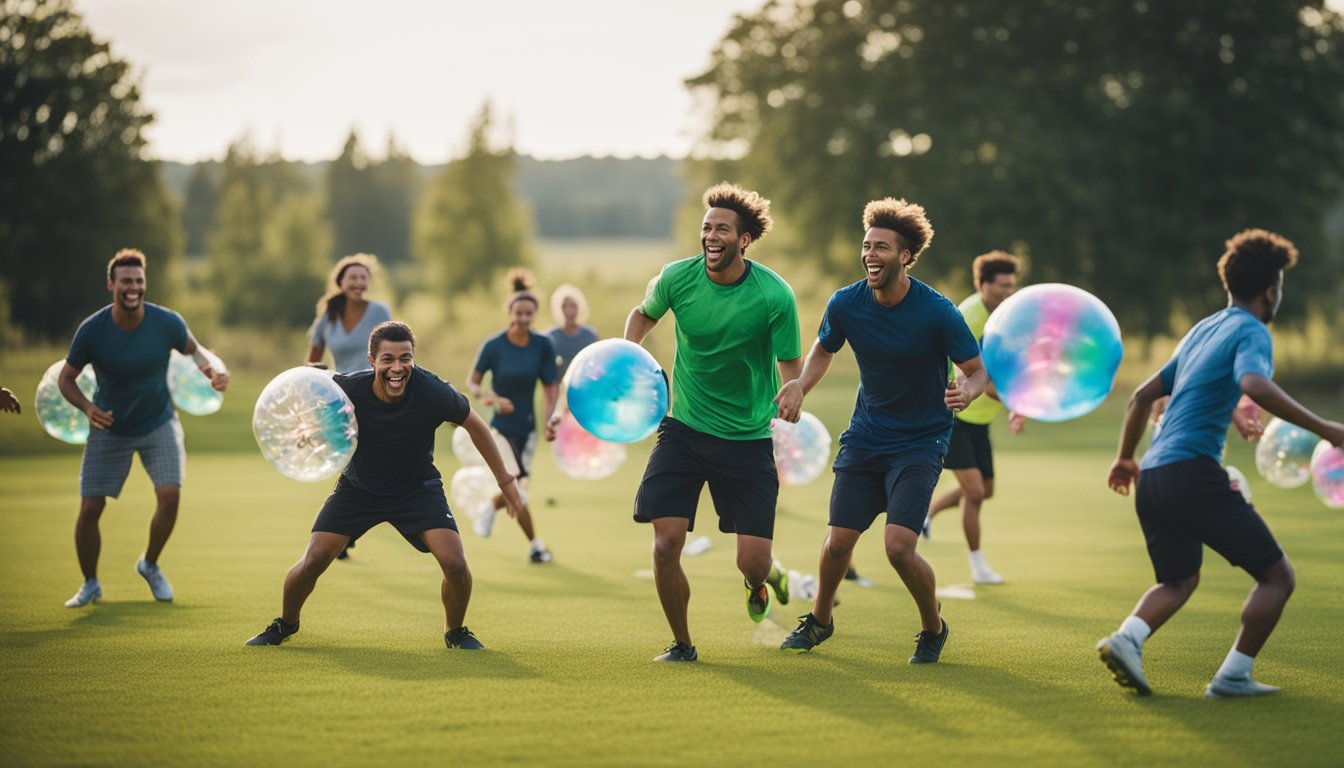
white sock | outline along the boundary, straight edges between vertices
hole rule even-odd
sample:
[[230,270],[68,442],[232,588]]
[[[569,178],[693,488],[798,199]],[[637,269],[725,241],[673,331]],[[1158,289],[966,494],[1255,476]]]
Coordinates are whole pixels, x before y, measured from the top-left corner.
[[969,552],[969,561],[973,570],[978,571],[985,571],[989,570],[989,566],[980,550]]
[[1141,646],[1152,633],[1151,627],[1143,620],[1137,616],[1131,615],[1123,621],[1117,633],[1127,636],[1137,644]]
[[546,550],[543,540],[538,537],[531,540],[531,551],[536,552],[541,552]]
[[1227,678],[1246,678],[1250,677],[1255,658],[1238,651],[1233,647],[1218,670],[1217,676]]

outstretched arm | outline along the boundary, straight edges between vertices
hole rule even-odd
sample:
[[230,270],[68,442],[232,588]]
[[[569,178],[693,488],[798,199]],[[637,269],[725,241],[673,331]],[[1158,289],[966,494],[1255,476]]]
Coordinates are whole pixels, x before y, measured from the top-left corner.
[[1127,497],[1132,483],[1136,482],[1139,468],[1133,458],[1137,445],[1145,429],[1154,402],[1166,394],[1163,390],[1160,373],[1155,373],[1135,390],[1127,407],[1116,459],[1113,463],[1108,476],[1108,485],[1114,492]]
[[624,331],[624,338],[637,344],[641,344],[647,335],[657,325],[658,321],[645,315],[640,308],[636,307],[631,312],[627,319]]
[[785,365],[790,364],[789,373],[796,371],[797,360],[779,362],[784,383],[774,400],[778,407],[779,418],[796,423],[801,416],[803,399],[825,376],[835,355],[826,350],[818,340],[813,345],[801,367],[791,378],[786,372]]
[[1323,419],[1310,410],[1298,403],[1273,381],[1258,374],[1248,374],[1241,377],[1239,384],[1242,391],[1255,403],[1274,415],[1282,419],[1319,435],[1338,448],[1344,443],[1344,424]]
[[522,510],[523,506],[515,476],[508,470],[487,424],[475,411],[471,409],[467,418],[460,426],[467,430],[473,444],[485,460],[496,480],[506,504],[508,514],[515,519]]
[[192,356],[199,369],[211,382],[212,388],[221,392],[226,391],[229,383],[229,375],[226,367],[218,357],[198,343],[192,334],[188,330],[188,341],[184,350],[186,354]]

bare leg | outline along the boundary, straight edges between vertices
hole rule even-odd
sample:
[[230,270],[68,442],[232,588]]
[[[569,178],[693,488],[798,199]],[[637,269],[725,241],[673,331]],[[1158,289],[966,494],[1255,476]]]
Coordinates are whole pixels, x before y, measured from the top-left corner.
[[349,537],[329,532],[313,532],[306,551],[299,561],[290,569],[285,578],[282,617],[287,623],[294,624],[298,623],[302,606],[313,590],[318,579],[349,541]]
[[737,567],[751,586],[758,586],[764,584],[769,574],[773,563],[772,550],[772,540],[760,537],[747,535],[737,535]]
[[75,528],[75,540],[77,556],[82,574],[86,580],[97,578],[97,568],[101,546],[99,522],[106,505],[106,498],[102,496],[82,497]]
[[[535,537],[535,530],[528,505],[524,504],[517,518],[517,522],[530,543]],[[492,503],[497,513],[505,507],[505,503],[502,494],[496,494],[492,501]]]
[[959,469],[953,471],[961,487],[961,504],[963,516],[963,527],[969,551],[974,552],[980,549],[981,541],[980,512],[982,503],[988,497],[986,482],[978,469]]
[[445,633],[462,627],[472,590],[472,577],[468,567],[460,535],[450,529],[442,528],[423,532],[421,536],[437,560],[443,573],[441,596],[445,612]]
[[888,559],[903,581],[919,609],[923,630],[937,634],[942,632],[942,623],[936,593],[936,579],[931,566],[914,551],[919,538],[916,532],[899,525],[889,524],[885,526],[885,543]]
[[1236,650],[1254,658],[1258,654],[1276,626],[1284,608],[1295,587],[1295,573],[1286,556],[1261,573],[1253,574],[1256,582],[1243,606],[1241,617],[1241,627],[1235,643]]
[[821,625],[830,625],[836,593],[847,572],[854,548],[863,532],[852,529],[831,526],[821,551],[819,566],[819,584],[812,611],[813,616]]
[[692,644],[688,624],[688,607],[690,596],[689,584],[680,561],[681,554],[689,527],[689,519],[673,517],[656,518],[652,522],[654,529],[653,559],[655,582],[659,598],[674,639],[687,644]]
[[1143,620],[1155,632],[1180,610],[1197,588],[1201,577],[1197,572],[1194,576],[1175,582],[1154,584],[1141,598],[1131,614]]
[[940,512],[960,505],[962,496],[962,490],[960,486],[952,489],[940,495],[935,497],[931,503],[926,516],[931,519]]
[[149,538],[144,557],[147,562],[156,563],[175,525],[179,507],[180,485],[165,485],[156,488],[156,509],[150,524]]

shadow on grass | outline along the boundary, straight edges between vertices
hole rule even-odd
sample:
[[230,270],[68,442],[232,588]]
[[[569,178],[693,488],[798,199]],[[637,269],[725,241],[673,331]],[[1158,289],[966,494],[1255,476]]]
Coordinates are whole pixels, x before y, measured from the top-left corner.
[[251,654],[281,653],[308,657],[330,663],[351,674],[394,680],[424,681],[440,677],[450,678],[521,679],[538,678],[537,672],[514,661],[511,657],[495,651],[465,651],[440,648],[436,651],[414,652],[384,648],[337,646],[287,646],[279,648],[258,648],[246,649]]
[[64,626],[35,630],[6,631],[0,634],[0,647],[20,649],[37,648],[49,642],[65,642],[96,637],[103,639],[109,636],[108,630],[115,630],[110,634],[122,634],[124,630],[134,632],[175,629],[195,611],[201,610],[200,606],[186,606],[147,599],[143,601],[101,601],[93,606],[79,609],[61,609],[68,611],[70,622]]

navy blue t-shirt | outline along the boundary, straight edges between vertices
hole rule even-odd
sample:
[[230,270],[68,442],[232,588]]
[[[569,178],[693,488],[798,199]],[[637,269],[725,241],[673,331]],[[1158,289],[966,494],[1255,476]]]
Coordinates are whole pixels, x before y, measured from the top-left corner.
[[113,318],[111,304],[91,315],[81,323],[72,341],[66,360],[73,368],[80,369],[91,362],[97,378],[97,391],[93,400],[98,408],[112,413],[114,421],[108,432],[122,437],[146,434],[173,418],[174,409],[166,379],[171,349],[184,353],[189,337],[186,322],[176,312],[152,303],[144,303],[144,317],[139,326],[128,332],[119,328]]
[[408,493],[429,481],[442,478],[432,461],[436,429],[445,422],[460,424],[468,418],[470,409],[467,399],[451,385],[430,372],[417,366],[412,371],[401,399],[394,403],[382,402],[373,393],[374,372],[370,370],[335,375],[334,379],[352,401],[358,427],[357,448],[343,474],[353,485],[372,494],[394,496]]
[[502,434],[522,440],[535,431],[536,423],[533,405],[537,381],[547,385],[559,380],[555,349],[549,337],[543,334],[530,333],[528,346],[518,347],[508,340],[506,330],[487,338],[480,348],[475,364],[475,370],[483,375],[489,371],[492,375],[492,388],[495,393],[511,400],[515,410],[507,415],[496,412],[490,424]]
[[1240,379],[1252,373],[1271,379],[1273,372],[1272,339],[1267,326],[1252,314],[1240,308],[1229,307],[1200,321],[1184,337],[1172,357],[1159,373],[1163,393],[1172,395],[1162,419],[1162,429],[1141,462],[1141,468],[1146,469],[1206,455],[1221,462],[1228,426],[1241,395]]
[[980,355],[978,344],[955,304],[927,285],[911,277],[909,291],[899,304],[887,308],[878,303],[864,279],[839,290],[829,299],[817,337],[825,350],[835,354],[848,342],[853,349],[860,371],[860,383],[850,427],[840,436],[841,451],[836,467],[872,456],[899,453],[911,450],[927,450],[939,457],[945,454],[954,416],[944,403],[948,358],[960,364]]

